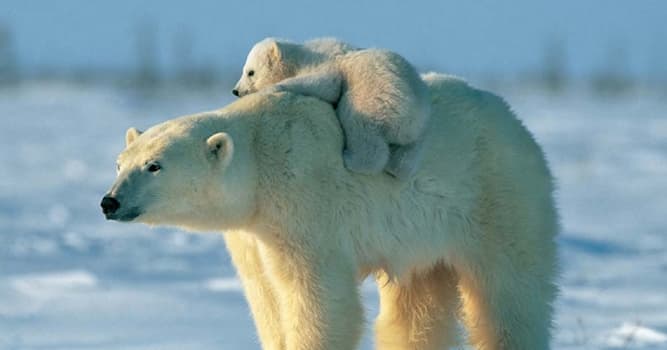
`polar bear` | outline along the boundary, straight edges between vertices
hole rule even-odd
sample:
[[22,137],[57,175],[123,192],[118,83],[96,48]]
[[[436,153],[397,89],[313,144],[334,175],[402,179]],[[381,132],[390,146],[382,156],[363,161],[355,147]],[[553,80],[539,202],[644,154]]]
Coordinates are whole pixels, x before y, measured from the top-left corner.
[[553,301],[555,296],[557,216],[552,195],[552,179],[539,146],[499,97],[472,88],[458,79],[433,74],[423,77],[432,92],[432,117],[425,133],[422,165],[410,181],[395,181],[389,174],[370,176],[346,171],[342,160],[343,136],[333,108],[320,100],[291,93],[260,93],[240,99],[223,109],[179,118],[155,126],[142,133],[130,128],[126,136],[127,147],[118,158],[118,176],[101,204],[107,219],[156,225],[172,225],[193,231],[222,231],[245,291],[264,350],[344,350],[357,348],[364,323],[358,285],[366,276],[373,275],[379,284],[380,312],[375,325],[377,349],[441,349],[458,344],[457,319],[462,318],[471,344],[477,349],[533,350],[549,348]]
[[418,165],[421,151],[421,135],[430,114],[430,103],[428,89],[413,66],[398,54],[386,50],[374,49],[357,49],[350,45],[332,38],[315,39],[302,45],[268,37],[255,45],[248,55],[241,77],[233,91],[236,96],[243,96],[267,87],[275,91],[288,91],[320,98],[337,106],[337,113],[345,135],[344,163],[352,171],[368,174],[378,173],[384,170],[400,179],[406,179],[414,173]]
[[304,48],[312,53],[313,52],[317,54],[325,55],[331,58],[334,58],[352,51],[356,51],[361,49],[350,44],[333,37],[324,37],[320,38],[317,38],[306,41],[303,44]]

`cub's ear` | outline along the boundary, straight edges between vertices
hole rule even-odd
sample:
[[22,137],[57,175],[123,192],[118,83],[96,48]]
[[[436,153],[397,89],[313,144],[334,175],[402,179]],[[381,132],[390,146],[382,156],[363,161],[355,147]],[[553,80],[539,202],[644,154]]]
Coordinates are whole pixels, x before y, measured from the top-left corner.
[[207,151],[210,159],[214,162],[220,163],[223,167],[228,165],[232,158],[234,150],[233,140],[232,140],[231,136],[223,132],[219,132],[209,137],[206,141],[207,147]]
[[275,40],[271,40],[269,45],[270,45],[268,53],[269,53],[269,63],[272,64],[276,64],[282,60],[283,52],[284,48],[282,44]]
[[125,139],[126,143],[126,147],[130,145],[136,138],[140,136],[142,132],[133,127],[130,127],[126,132]]

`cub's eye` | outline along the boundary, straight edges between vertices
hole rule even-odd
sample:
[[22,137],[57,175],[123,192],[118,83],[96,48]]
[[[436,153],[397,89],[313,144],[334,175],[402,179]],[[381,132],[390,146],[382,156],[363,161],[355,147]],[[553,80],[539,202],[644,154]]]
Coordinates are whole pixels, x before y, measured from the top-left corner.
[[250,77],[254,76],[255,73],[254,70],[250,70],[249,72],[248,70],[247,76]]
[[120,164],[116,164],[116,169],[118,173],[120,170]]
[[147,170],[152,173],[159,171],[161,168],[161,166],[159,165],[160,164],[155,162],[148,165]]

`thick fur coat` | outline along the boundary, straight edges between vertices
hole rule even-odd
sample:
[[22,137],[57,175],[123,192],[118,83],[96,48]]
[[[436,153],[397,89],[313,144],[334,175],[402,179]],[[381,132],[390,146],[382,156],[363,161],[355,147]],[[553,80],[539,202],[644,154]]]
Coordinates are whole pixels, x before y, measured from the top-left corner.
[[416,171],[420,160],[423,130],[430,115],[430,103],[428,89],[413,66],[401,56],[390,51],[377,49],[357,49],[336,39],[319,39],[299,44],[268,38],[256,44],[249,53],[240,79],[233,91],[240,97],[268,87],[271,91],[287,91],[319,98],[337,106],[337,113],[345,135],[344,163],[348,169],[359,173],[374,174],[384,170],[400,179],[406,179]]
[[127,134],[127,149],[119,157],[119,175],[102,204],[109,219],[178,226],[192,231],[222,231],[245,291],[264,350],[340,350],[357,348],[364,324],[358,287],[361,280],[370,275],[377,279],[381,303],[375,330],[378,349],[443,349],[458,342],[456,320],[462,318],[471,344],[478,350],[548,350],[557,270],[556,244],[557,216],[552,196],[552,179],[540,147],[499,97],[472,88],[460,80],[433,74],[423,77],[431,92],[432,115],[425,133],[423,162],[416,174],[404,182],[386,174],[366,175],[350,172],[342,163],[343,135],[333,108],[320,100],[288,93],[256,94],[243,98],[223,109],[167,121],[141,134],[132,128]]

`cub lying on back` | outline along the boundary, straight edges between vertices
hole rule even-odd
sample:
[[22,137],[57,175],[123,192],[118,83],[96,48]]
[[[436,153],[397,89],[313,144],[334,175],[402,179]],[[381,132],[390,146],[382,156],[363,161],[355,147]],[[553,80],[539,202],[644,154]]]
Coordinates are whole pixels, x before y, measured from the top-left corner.
[[270,91],[288,91],[318,98],[337,105],[337,114],[345,134],[345,149],[343,155],[345,166],[351,171],[368,174],[378,173],[384,170],[401,180],[411,176],[417,168],[421,151],[421,136],[430,112],[430,96],[426,86],[413,66],[397,53],[378,49],[356,49],[350,45],[334,39],[319,39],[299,44],[268,38],[255,45],[249,53],[240,79],[232,93],[240,97],[270,86]]

